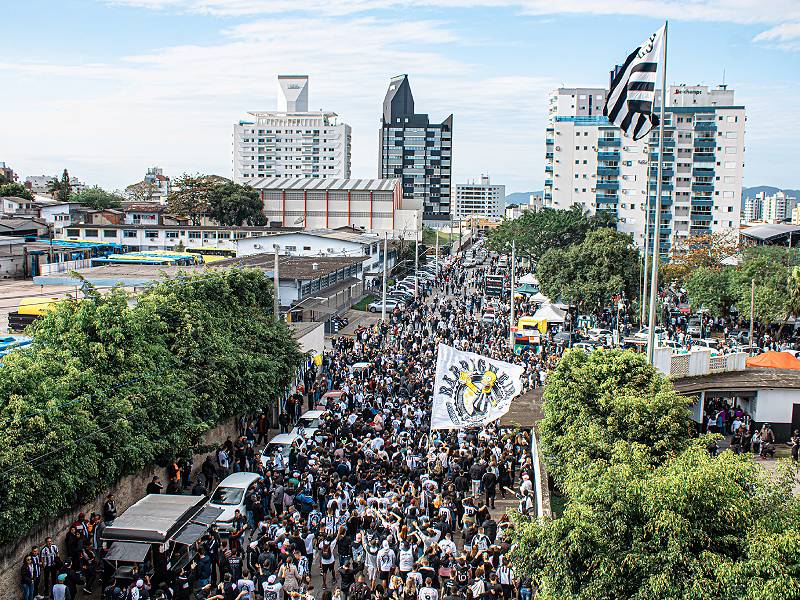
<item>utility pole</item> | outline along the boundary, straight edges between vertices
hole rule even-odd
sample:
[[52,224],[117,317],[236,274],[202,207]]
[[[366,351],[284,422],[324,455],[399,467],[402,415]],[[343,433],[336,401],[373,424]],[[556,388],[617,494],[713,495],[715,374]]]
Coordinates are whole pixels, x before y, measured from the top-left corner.
[[439,244],[439,232],[438,228],[434,229],[435,233],[435,260],[438,264]]
[[454,255],[453,248],[454,227],[453,222],[453,214],[451,211],[450,216],[450,233],[449,237],[450,249],[450,255]]
[[415,283],[414,298],[417,299],[419,290],[418,291],[419,281],[418,275],[419,263],[419,254],[420,232],[420,228],[417,228],[415,235],[415,275],[414,273]]
[[755,292],[755,281],[754,277],[751,281],[751,298],[750,317],[749,334],[749,338],[748,345],[753,346],[754,344],[753,338],[754,334],[754,314]]
[[383,255],[383,267],[382,290],[382,300],[381,321],[385,323],[386,317],[386,309],[387,287],[387,260],[388,232],[384,232]]
[[273,244],[274,256],[273,281],[274,289],[274,319],[278,323],[280,316],[279,279],[279,244]]
[[515,299],[514,295],[515,289],[515,272],[516,268],[515,241],[512,239],[511,267],[510,290],[510,297],[511,301],[510,312],[509,335],[509,340],[510,348],[513,354],[515,343]]

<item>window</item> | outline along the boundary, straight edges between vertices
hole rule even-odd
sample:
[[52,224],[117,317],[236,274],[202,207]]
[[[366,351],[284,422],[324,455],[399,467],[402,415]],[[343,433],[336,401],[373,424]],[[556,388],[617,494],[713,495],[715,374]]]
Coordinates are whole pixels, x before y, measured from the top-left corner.
[[724,164],[724,168],[727,169],[735,169],[736,167],[736,163],[732,161],[726,161]]
[[293,252],[297,250],[296,246],[291,245],[287,245],[285,248],[285,250],[289,252]]
[[724,183],[728,184],[732,184],[735,183],[735,177],[733,176],[724,176],[723,179]]
[[202,236],[200,231],[189,231],[188,236],[189,239],[201,239]]
[[165,234],[166,239],[178,239],[179,235],[177,231],[166,231]]
[[735,154],[737,149],[735,148],[737,147],[726,147],[725,149],[725,153],[728,154]]
[[67,228],[66,233],[68,237],[80,237],[80,234],[78,229],[68,229]]
[[723,197],[726,198],[733,198],[734,196],[734,192],[732,191],[724,191],[723,193]]
[[106,238],[116,238],[117,236],[117,231],[115,230],[108,230],[108,229],[103,231],[103,237]]
[[94,238],[98,237],[98,230],[96,229],[85,229],[84,232],[84,236],[88,238],[89,237],[94,237]]
[[737,133],[736,131],[727,131],[729,132],[725,132],[725,137],[728,139],[736,139],[738,134]]
[[310,251],[311,249],[311,247],[309,246],[304,246],[303,249],[305,251]]
[[154,239],[158,237],[158,231],[154,230],[145,230],[145,237],[149,239]]
[[133,230],[124,230],[123,233],[123,237],[126,238],[136,238],[137,236],[137,231]]

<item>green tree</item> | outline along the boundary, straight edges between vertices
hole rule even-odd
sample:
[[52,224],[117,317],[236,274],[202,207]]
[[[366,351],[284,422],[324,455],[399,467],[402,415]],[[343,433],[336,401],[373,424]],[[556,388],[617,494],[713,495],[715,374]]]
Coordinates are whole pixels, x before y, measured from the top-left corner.
[[527,211],[517,219],[505,220],[496,228],[489,233],[488,243],[490,248],[499,252],[510,252],[512,240],[516,242],[516,249],[519,256],[526,256],[535,264],[549,248],[563,248],[582,242],[590,230],[615,226],[615,217],[601,211],[594,215],[585,212],[583,208],[576,204],[568,210],[546,208],[538,211]]
[[247,186],[229,182],[213,185],[208,195],[208,216],[216,221],[221,225],[240,226],[245,224],[251,226],[261,226],[266,224],[266,217],[263,210],[263,203],[257,190]]
[[71,194],[71,188],[70,177],[66,168],[63,171],[63,172],[60,180],[54,178],[50,183],[48,190],[53,196],[53,198],[62,202],[66,202],[69,201]]
[[623,293],[630,299],[638,297],[639,287],[640,263],[639,253],[630,236],[610,228],[591,231],[582,242],[565,248],[553,248],[545,252],[538,263],[536,272],[543,293],[551,298],[569,300],[576,303],[582,311],[598,310],[610,303],[612,295]]
[[759,246],[748,249],[744,254],[742,261],[733,273],[731,285],[732,294],[736,299],[737,307],[744,318],[750,318],[751,282],[755,280],[755,321],[763,325],[783,322],[792,312],[790,293],[787,284],[787,275],[792,267],[800,264],[800,253],[795,249],[790,250],[774,246]]
[[199,225],[202,217],[206,215],[210,208],[210,197],[213,189],[217,184],[229,181],[221,177],[212,175],[190,175],[185,173],[174,181],[172,191],[167,198],[167,208],[170,214],[177,216],[184,216],[189,218],[194,226]]
[[33,195],[24,185],[17,183],[6,183],[4,184],[0,184],[0,197],[16,197],[28,200],[33,200]]
[[110,208],[117,208],[121,207],[123,199],[120,195],[106,191],[96,186],[73,195],[71,200],[87,207],[98,210]]
[[543,417],[539,429],[540,444],[550,473],[560,487],[570,486],[570,476],[583,473],[590,464],[609,462],[615,442],[625,440],[645,447],[651,462],[656,463],[684,447],[691,428],[690,400],[677,394],[669,381],[647,362],[643,354],[620,350],[598,351],[589,354],[577,350],[566,352],[554,371],[549,374],[544,393]]
[[131,202],[142,203],[151,202],[158,189],[155,183],[143,180],[141,181],[130,185],[125,188],[124,195],[126,200]]
[[7,543],[25,534],[39,519],[56,515],[103,492],[118,479],[155,462],[162,465],[191,448],[205,431],[235,416],[259,411],[274,404],[289,384],[303,356],[285,324],[272,320],[272,285],[262,271],[250,269],[219,269],[161,282],[137,297],[136,303],[120,288],[101,295],[90,290],[86,300],[66,300],[32,326],[34,342],[30,350],[5,355],[0,373],[0,470],[0,542]]
[[788,305],[788,309],[791,316],[796,317],[800,316],[800,267],[794,265],[787,280]]
[[736,299],[731,290],[731,281],[733,274],[733,269],[729,267],[718,268],[706,267],[697,267],[685,280],[685,287],[688,294],[690,304],[695,310],[703,308],[708,309],[713,316],[718,317],[726,316]]
[[518,576],[528,575],[539,587],[539,599],[672,599],[787,598],[800,596],[800,512],[798,499],[791,495],[791,476],[782,475],[777,482],[747,456],[736,455],[728,450],[715,459],[701,446],[696,443],[654,469],[642,447],[622,439],[615,446],[611,463],[590,465],[587,477],[590,482],[568,503],[562,517],[541,522],[531,520],[518,523],[514,564]]

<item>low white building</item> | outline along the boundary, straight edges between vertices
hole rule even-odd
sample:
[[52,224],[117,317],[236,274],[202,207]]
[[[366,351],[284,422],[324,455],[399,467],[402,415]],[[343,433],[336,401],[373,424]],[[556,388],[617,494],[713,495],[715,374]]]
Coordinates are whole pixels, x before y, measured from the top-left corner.
[[489,176],[482,175],[480,181],[456,185],[455,190],[454,218],[461,219],[477,216],[493,218],[499,218],[504,216],[505,190],[505,185],[492,185]]
[[[237,257],[242,257],[275,252],[277,246],[278,253],[282,256],[315,257],[365,257],[363,265],[365,276],[383,274],[383,238],[373,235],[366,235],[350,229],[328,230],[285,232],[260,237],[240,239],[236,242]],[[393,242],[387,242],[388,251],[387,258],[387,268],[391,269],[396,264],[397,254]]]

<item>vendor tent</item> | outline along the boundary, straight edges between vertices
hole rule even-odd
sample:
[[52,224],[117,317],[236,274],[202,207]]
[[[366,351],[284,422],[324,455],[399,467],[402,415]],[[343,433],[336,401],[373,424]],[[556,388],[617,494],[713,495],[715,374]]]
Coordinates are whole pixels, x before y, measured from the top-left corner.
[[747,358],[746,363],[747,367],[782,369],[800,370],[800,361],[787,352],[776,352],[770,351],[756,356]]
[[540,307],[532,317],[532,319],[541,321],[542,320],[547,321],[548,323],[555,323],[560,324],[565,322],[565,312],[552,304],[545,304]]
[[540,292],[537,293],[530,297],[529,300],[531,302],[541,304],[550,304],[550,299]]
[[534,273],[529,273],[522,276],[518,279],[518,283],[523,284],[529,284],[538,285],[539,282]]
[[527,283],[523,283],[525,284],[520,285],[516,288],[515,292],[519,294],[529,294],[533,295],[538,294],[538,286]]

